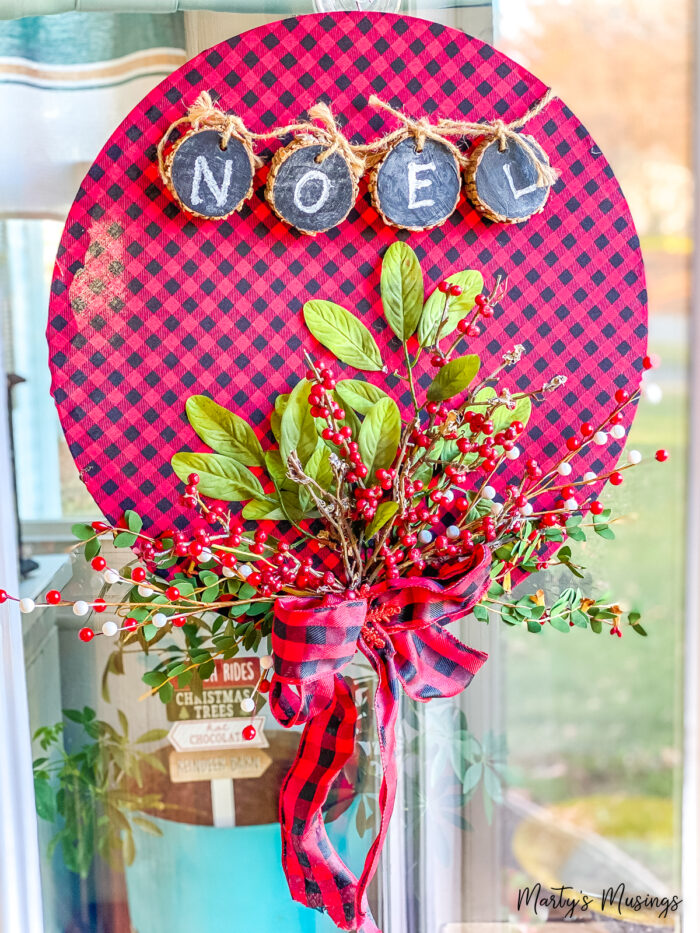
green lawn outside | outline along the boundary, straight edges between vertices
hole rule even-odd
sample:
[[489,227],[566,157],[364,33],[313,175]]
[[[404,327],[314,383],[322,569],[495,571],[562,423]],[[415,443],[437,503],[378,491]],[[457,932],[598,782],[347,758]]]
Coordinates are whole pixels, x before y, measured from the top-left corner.
[[[649,796],[673,800],[673,824],[678,825],[680,803],[684,553],[686,417],[683,350],[678,344],[662,348],[664,363],[658,377],[666,392],[660,405],[642,402],[627,446],[638,448],[648,460],[659,446],[669,448],[672,457],[666,464],[649,463],[625,474],[625,483],[616,489],[608,486],[601,497],[626,519],[614,525],[618,539],[611,543],[591,535],[587,543],[571,544],[575,559],[588,568],[584,588],[595,594],[606,593],[626,607],[640,609],[648,635],[645,639],[626,629],[622,638],[575,629],[565,635],[547,626],[540,637],[522,629],[502,631],[506,658],[506,729],[514,783],[541,805],[596,795]],[[677,835],[649,848],[631,824],[622,845],[650,868],[657,868],[671,881],[678,860]],[[571,576],[556,570],[540,576],[540,583],[550,594],[570,584]],[[535,590],[532,577],[525,591]]]

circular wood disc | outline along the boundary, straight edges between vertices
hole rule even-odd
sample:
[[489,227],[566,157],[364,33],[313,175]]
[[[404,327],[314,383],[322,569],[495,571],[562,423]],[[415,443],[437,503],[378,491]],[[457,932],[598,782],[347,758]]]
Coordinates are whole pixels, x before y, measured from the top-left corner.
[[175,143],[166,160],[166,170],[169,177],[171,190],[178,201],[187,211],[199,217],[221,219],[238,210],[253,191],[254,159],[250,146],[232,135],[223,149],[221,134],[213,129],[191,130]]
[[336,227],[346,219],[358,195],[357,179],[343,155],[337,151],[319,162],[319,157],[325,150],[320,144],[311,144],[301,140],[296,140],[284,148],[277,151],[272,161],[264,195],[275,212],[282,220],[304,233],[313,235]]
[[[500,149],[498,140],[485,139],[475,149],[471,156],[466,172],[468,198],[479,212],[493,221],[505,223],[519,223],[542,211],[548,199],[551,185],[537,187],[537,171],[526,150],[511,139],[507,140],[504,149]],[[549,166],[549,159],[537,140],[528,135],[526,139],[535,148],[542,163]]]
[[454,213],[460,197],[461,178],[457,159],[447,146],[428,137],[419,153],[414,137],[409,136],[396,144],[382,159],[372,173],[370,188],[375,208],[388,224],[408,230],[417,231],[427,230],[440,225]]
[[[380,303],[380,261],[390,243],[405,238],[420,258],[427,296],[449,274],[471,267],[482,272],[488,289],[498,274],[508,276],[508,294],[468,351],[480,354],[483,372],[493,371],[505,350],[520,342],[528,350],[516,369],[503,375],[503,385],[516,392],[564,373],[568,384],[534,408],[522,446],[546,468],[582,419],[594,421],[610,410],[615,389],[638,387],[646,333],[646,296],[640,247],[625,199],[604,155],[576,116],[556,98],[526,128],[553,155],[560,174],[543,211],[521,224],[491,224],[464,198],[446,223],[432,230],[411,233],[388,226],[372,204],[366,183],[344,223],[314,237],[304,236],[276,216],[264,195],[267,166],[255,171],[253,195],[227,220],[202,220],[181,209],[159,179],[156,148],[167,129],[205,89],[256,133],[293,123],[319,99],[329,102],[352,143],[369,143],[398,128],[396,119],[367,106],[373,92],[415,117],[514,121],[546,93],[545,84],[495,49],[454,29],[411,17],[348,12],[287,19],[251,30],[200,54],[159,84],[123,121],[90,167],[66,222],[52,284],[48,331],[53,396],[73,456],[102,512],[115,521],[129,508],[136,508],[155,531],[190,525],[194,514],[179,505],[179,483],[169,463],[181,449],[206,450],[185,419],[185,401],[191,394],[206,394],[249,420],[267,448],[272,442],[269,418],[276,395],[289,391],[306,369],[304,350],[344,375],[355,375],[315,342],[303,322],[302,307],[311,298],[330,299],[356,313],[375,335],[389,374],[403,367],[401,348],[387,326]],[[620,441],[577,457],[582,469],[604,470],[617,462]],[[405,413],[411,409],[407,383],[381,373],[368,373],[369,380],[392,392]],[[415,374],[422,393],[435,372],[424,352]],[[498,477],[499,486],[521,470],[516,461]],[[281,143],[273,142],[259,153],[267,163]]]

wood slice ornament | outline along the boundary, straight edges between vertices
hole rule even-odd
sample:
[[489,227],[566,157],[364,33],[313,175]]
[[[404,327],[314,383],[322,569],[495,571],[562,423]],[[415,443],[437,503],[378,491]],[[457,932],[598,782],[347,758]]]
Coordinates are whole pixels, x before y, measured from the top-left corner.
[[478,212],[492,221],[503,223],[520,223],[543,210],[549,196],[553,179],[543,174],[538,168],[551,169],[548,157],[537,141],[531,136],[521,135],[522,143],[512,136],[505,140],[485,138],[474,150],[466,168],[466,194]]
[[459,162],[448,143],[429,138],[423,141],[409,134],[391,148],[378,164],[370,177],[369,185],[374,207],[387,224],[412,231],[426,230],[441,225],[455,210],[459,200],[461,183]]
[[343,222],[348,215],[358,195],[358,174],[354,171],[340,150],[334,151],[312,140],[297,139],[287,146],[277,151],[272,161],[265,192],[268,202],[279,218],[303,233],[313,235],[327,231]]
[[[180,206],[192,215],[205,219],[223,219],[240,209],[253,192],[253,180],[257,162],[251,146],[251,136],[237,116],[225,114],[215,107],[208,93],[203,92],[188,112],[187,116],[171,124],[158,147],[159,166],[162,179]],[[194,124],[192,128],[176,141],[165,157],[163,153],[173,130],[185,121]]]
[[277,151],[272,160],[264,195],[278,217],[301,232],[311,235],[326,232],[342,223],[347,217],[357,198],[359,180],[363,173],[365,164],[364,158],[358,155],[341,132],[329,107],[322,101],[309,108],[309,121],[318,121],[323,125],[317,126],[312,122],[284,128],[288,131],[301,131],[292,143]]

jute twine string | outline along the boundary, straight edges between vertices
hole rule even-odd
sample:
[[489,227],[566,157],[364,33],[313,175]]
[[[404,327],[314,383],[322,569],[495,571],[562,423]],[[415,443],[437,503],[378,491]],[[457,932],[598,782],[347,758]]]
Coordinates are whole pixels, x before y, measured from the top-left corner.
[[295,132],[302,138],[306,137],[324,146],[324,150],[316,157],[316,162],[321,163],[336,152],[340,153],[345,159],[353,173],[359,178],[365,170],[366,161],[357,148],[352,145],[340,130],[330,109],[327,104],[320,102],[311,107],[308,112],[310,120],[316,120],[324,125],[320,127],[312,124],[294,124],[283,128],[275,132],[275,136]]
[[449,135],[469,138],[490,137],[498,142],[500,151],[505,151],[510,140],[524,150],[537,172],[537,179],[536,183],[538,187],[552,186],[559,176],[557,169],[541,161],[541,150],[526,137],[517,132],[530,120],[540,114],[555,96],[551,88],[521,117],[507,123],[500,119],[487,123],[464,122],[444,119],[440,119],[437,125],[438,131]]
[[452,152],[459,164],[463,164],[466,156],[446,136],[436,125],[431,124],[427,117],[415,118],[411,117],[387,104],[375,95],[371,95],[368,101],[370,106],[382,109],[404,123],[402,127],[371,143],[355,146],[355,150],[368,156],[377,155],[382,155],[398,142],[410,136],[414,137],[417,152],[421,152],[427,139],[431,139],[444,145]]
[[[157,150],[159,171],[164,183],[168,184],[169,180],[165,157],[165,149],[172,133],[178,126],[187,123],[196,131],[206,127],[220,132],[222,150],[226,148],[231,137],[236,136],[251,148],[255,141],[282,137],[291,134],[297,134],[323,146],[325,150],[317,156],[316,161],[320,163],[336,152],[341,152],[354,174],[358,177],[364,173],[366,159],[351,145],[338,126],[329,106],[321,101],[309,109],[309,119],[321,122],[324,126],[318,126],[309,121],[293,123],[262,133],[253,133],[237,115],[225,113],[215,105],[209,93],[204,90],[189,108],[185,115],[172,123],[160,141]],[[257,168],[263,164],[259,156],[252,154]]]
[[[345,159],[356,177],[360,177],[368,166],[375,163],[394,145],[409,136],[414,137],[417,151],[421,152],[428,138],[439,142],[448,148],[461,166],[470,160],[448,137],[491,138],[497,141],[502,152],[512,142],[524,150],[537,171],[537,187],[551,186],[560,175],[555,168],[541,161],[541,149],[518,131],[542,111],[555,96],[550,88],[522,117],[507,123],[500,119],[484,123],[440,119],[433,125],[426,117],[414,118],[394,108],[374,95],[369,98],[368,105],[384,110],[400,121],[403,126],[368,144],[353,145],[344,136],[327,104],[320,102],[309,108],[309,121],[289,124],[260,134],[250,131],[240,117],[225,113],[216,106],[208,92],[203,91],[189,108],[186,115],[173,122],[159,142],[157,153],[160,175],[167,186],[170,181],[164,153],[172,132],[182,124],[189,123],[195,131],[205,127],[217,130],[221,135],[221,145],[224,150],[232,137],[237,137],[251,149],[254,142],[295,134],[321,144],[325,149],[316,157],[319,163],[338,151]],[[262,164],[262,159],[252,154],[256,168]],[[323,126],[313,124],[314,119]]]
[[[205,128],[216,130],[221,134],[221,148],[225,150],[232,136],[237,137],[252,150],[252,143],[259,136],[250,132],[241,118],[235,115],[225,113],[216,106],[208,92],[203,91],[188,109],[186,115],[173,122],[159,142],[157,151],[159,172],[165,184],[169,184],[169,177],[165,160],[165,149],[174,130],[181,125],[188,123],[195,131]],[[263,163],[257,155],[253,154],[254,165],[259,168]]]

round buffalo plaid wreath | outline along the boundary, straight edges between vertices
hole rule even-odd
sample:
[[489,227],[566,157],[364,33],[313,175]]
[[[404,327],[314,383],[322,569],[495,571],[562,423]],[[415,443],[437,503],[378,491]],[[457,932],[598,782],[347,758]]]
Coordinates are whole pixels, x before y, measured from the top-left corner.
[[[583,539],[582,514],[598,535],[614,537],[598,494],[606,480],[617,485],[642,456],[630,450],[626,467],[617,465],[645,366],[646,298],[638,238],[612,170],[580,121],[535,78],[489,46],[444,26],[400,16],[346,13],[290,19],[245,33],[201,54],[158,86],[123,122],[90,168],[68,218],[55,267],[48,332],[54,396],[73,457],[107,521],[75,526],[92,566],[111,585],[129,585],[127,597],[68,602],[52,590],[46,603],[116,614],[102,624],[101,634],[144,647],[181,628],[184,637],[143,679],[167,703],[176,678],[209,677],[216,661],[271,640],[250,713],[269,698],[272,715],[284,726],[305,725],[299,752],[282,788],[283,863],[294,899],[328,912],[340,929],[375,932],[365,893],[379,859],[395,794],[394,731],[399,687],[416,700],[455,695],[467,686],[486,657],[450,636],[444,625],[471,612],[481,622],[496,614],[509,625],[579,627],[621,635],[623,609],[569,587],[551,606],[542,593],[511,597],[512,582],[546,565],[561,541]],[[402,234],[383,222],[362,180],[359,198],[342,224],[312,238],[281,222],[263,195],[272,149],[260,150],[252,197],[223,220],[185,214],[159,178],[157,151],[162,135],[199,99],[240,117],[253,134],[297,122],[319,101],[327,105],[351,144],[366,144],[396,128],[396,113],[367,106],[373,94],[408,116],[511,127],[539,102],[527,124],[531,160],[546,156],[558,174],[541,211],[519,224],[491,223],[461,196],[456,210],[440,227]],[[357,711],[342,672],[359,648],[378,675],[374,701],[384,775],[379,798],[380,828],[357,879],[329,845],[321,813],[332,785],[353,754]],[[99,552],[102,536],[138,552],[133,565],[113,571]],[[555,558],[580,578],[570,547],[563,546]],[[635,611],[626,623],[644,635]],[[502,152],[496,128],[491,159]],[[79,635],[87,643],[96,633],[86,626]]]
[[[311,340],[301,314],[305,301],[321,297],[349,307],[377,334],[386,328],[378,301],[381,257],[398,232],[385,225],[370,202],[365,183],[346,223],[310,239],[278,220],[263,196],[267,166],[256,173],[254,194],[239,213],[220,221],[195,219],[178,208],[158,177],[155,149],[165,131],[205,89],[216,93],[223,108],[241,115],[252,131],[292,122],[319,99],[329,102],[351,141],[369,141],[397,125],[366,105],[373,93],[416,116],[508,120],[521,116],[547,89],[537,78],[493,48],[462,33],[422,20],[390,15],[350,13],[293,18],[249,31],[199,55],[164,81],[121,123],[88,172],[67,220],[53,279],[48,333],[54,396],[69,446],[89,490],[106,516],[115,521],[127,508],[137,508],[155,532],[173,525],[179,483],[169,464],[174,453],[199,442],[186,420],[183,402],[192,393],[202,393],[245,416],[262,436],[269,430],[269,411],[277,393],[288,391],[306,368],[302,352],[309,348],[324,362],[331,358]],[[516,341],[528,350],[517,375],[523,386],[563,372],[569,381],[552,406],[534,412],[526,430],[547,458],[580,418],[595,420],[619,388],[637,388],[646,335],[646,294],[639,242],[624,197],[606,159],[577,117],[558,99],[527,126],[561,173],[544,211],[521,225],[505,226],[484,221],[464,197],[445,225],[423,233],[398,234],[416,250],[429,291],[455,269],[479,269],[487,283],[500,274],[508,277],[508,292],[478,347],[482,361],[496,358]],[[620,446],[591,452],[590,467],[599,472],[619,457]],[[401,361],[400,348],[384,348],[390,371]],[[185,512],[174,519],[182,528],[190,520]],[[428,359],[419,381],[431,378]]]

